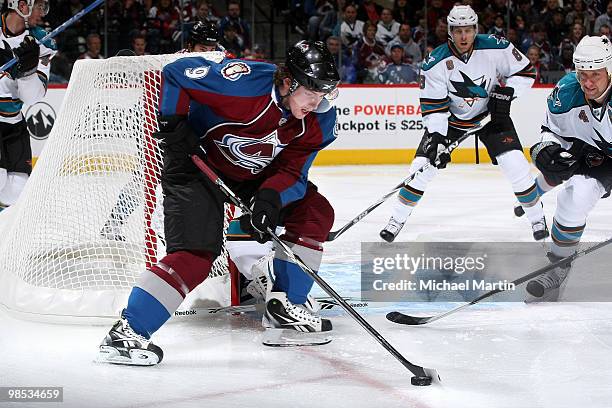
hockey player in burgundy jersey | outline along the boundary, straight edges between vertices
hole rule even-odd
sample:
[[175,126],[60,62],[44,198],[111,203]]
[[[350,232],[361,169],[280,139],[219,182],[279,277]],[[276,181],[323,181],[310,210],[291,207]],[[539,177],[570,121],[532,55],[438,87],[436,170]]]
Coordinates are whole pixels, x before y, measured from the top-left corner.
[[[163,359],[161,349],[150,342],[150,338],[170,317],[188,293],[207,277],[213,261],[221,251],[225,196],[192,162],[189,154],[198,154],[241,198],[252,203],[252,218],[242,220],[243,229],[249,230],[262,241],[267,240],[263,232],[282,224],[286,231],[281,237],[314,271],[318,270],[322,256],[322,246],[333,224],[333,208],[308,179],[308,171],[318,152],[334,140],[336,115],[326,98],[334,92],[339,80],[339,74],[331,56],[322,42],[301,41],[289,50],[284,68],[267,63],[227,59],[217,62],[200,57],[186,57],[168,65],[163,70],[160,103],[160,131],[155,135],[164,141],[164,166],[162,177],[167,255],[142,275],[130,294],[127,307],[101,344],[98,359],[106,362],[137,365],[155,365]],[[279,249],[273,261],[275,280],[267,300],[264,322],[267,326],[311,332],[331,331],[331,323],[315,314],[307,296],[314,282]]]

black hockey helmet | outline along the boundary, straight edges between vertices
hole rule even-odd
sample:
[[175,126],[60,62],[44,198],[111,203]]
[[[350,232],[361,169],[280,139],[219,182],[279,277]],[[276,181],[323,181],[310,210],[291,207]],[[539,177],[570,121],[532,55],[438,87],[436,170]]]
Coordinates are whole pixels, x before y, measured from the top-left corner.
[[291,86],[291,92],[294,92],[300,85],[317,92],[322,92],[328,94],[335,90],[340,81],[340,77],[335,63],[333,57],[323,42],[317,41],[309,41],[305,40],[297,43],[287,52],[286,62],[286,66],[293,78],[293,82]]
[[199,44],[210,46],[217,46],[219,39],[219,35],[217,27],[214,22],[209,22],[197,21],[190,30],[189,43],[192,46]]

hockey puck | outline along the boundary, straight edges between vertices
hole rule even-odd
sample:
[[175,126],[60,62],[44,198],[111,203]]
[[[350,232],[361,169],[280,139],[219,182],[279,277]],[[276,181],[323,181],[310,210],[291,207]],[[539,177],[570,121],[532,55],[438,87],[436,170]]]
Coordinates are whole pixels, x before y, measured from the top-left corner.
[[432,377],[426,376],[415,376],[411,377],[411,384],[414,386],[428,386],[432,384]]

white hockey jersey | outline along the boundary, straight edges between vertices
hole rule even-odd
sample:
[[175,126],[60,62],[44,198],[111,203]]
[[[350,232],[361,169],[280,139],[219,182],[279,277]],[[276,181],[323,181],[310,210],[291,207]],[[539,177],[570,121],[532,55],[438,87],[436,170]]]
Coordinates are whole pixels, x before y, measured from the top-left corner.
[[612,158],[612,91],[610,91],[606,100],[601,106],[587,100],[581,88],[575,73],[569,73],[560,80],[547,99],[547,107],[545,119],[542,129],[542,140],[558,143],[569,150],[576,138],[600,150],[608,156]]
[[[6,123],[17,123],[22,120],[22,116],[21,110],[24,102],[28,104],[34,104],[43,98],[46,93],[48,80],[50,69],[50,60],[55,55],[57,48],[54,40],[48,40],[44,44],[40,44],[40,59],[36,74],[26,77],[18,79],[13,79],[6,74],[0,77],[0,121]],[[3,41],[6,41],[12,49],[17,48],[28,33],[40,41],[47,34],[42,28],[38,27],[27,29],[20,35],[14,36],[7,31],[5,22],[6,14],[3,14],[0,19],[0,47],[2,47]]]
[[489,92],[499,83],[514,88],[514,96],[518,97],[533,85],[536,73],[526,56],[519,51],[506,39],[492,35],[477,34],[471,53],[461,56],[450,41],[434,49],[424,61],[419,79],[421,108],[424,124],[430,133],[437,132],[443,135],[447,134],[448,126],[464,130],[476,126],[488,114],[487,105]]

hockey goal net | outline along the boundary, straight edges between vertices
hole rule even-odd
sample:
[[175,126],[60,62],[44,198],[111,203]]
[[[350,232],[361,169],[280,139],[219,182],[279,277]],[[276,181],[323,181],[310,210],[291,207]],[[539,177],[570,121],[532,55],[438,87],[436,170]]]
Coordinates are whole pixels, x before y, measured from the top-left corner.
[[[141,273],[165,254],[163,227],[162,193],[159,181],[162,165],[160,148],[151,135],[158,127],[156,118],[162,68],[183,54],[139,57],[116,57],[105,60],[81,60],[76,63],[64,99],[61,111],[32,174],[17,204],[0,213],[0,304],[12,311],[33,316],[80,318],[87,320],[117,316],[126,303],[130,291]],[[210,277],[197,292],[201,298],[195,300],[199,305],[228,306],[231,302],[227,252],[224,246],[224,252],[215,262]],[[223,58],[219,53],[206,53],[207,58]],[[231,209],[226,208],[226,223],[231,218]]]

